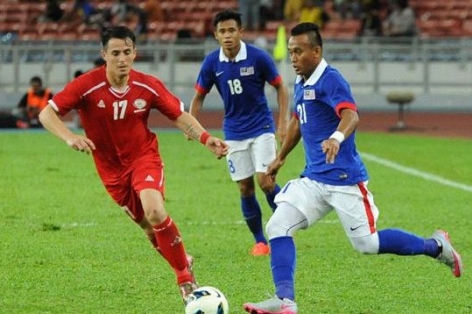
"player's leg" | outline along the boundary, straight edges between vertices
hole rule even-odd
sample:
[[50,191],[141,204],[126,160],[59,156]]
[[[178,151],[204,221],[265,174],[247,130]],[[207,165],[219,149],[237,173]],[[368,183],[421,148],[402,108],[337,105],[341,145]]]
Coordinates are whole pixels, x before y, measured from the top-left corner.
[[[139,223],[139,225],[143,230],[146,236],[152,245],[155,250],[163,257],[162,253],[159,248],[157,241],[156,236],[152,227],[148,220],[144,217],[143,218]],[[186,256],[187,260],[189,269],[193,276],[193,274],[192,269],[194,261],[193,256],[191,256],[187,251]]]
[[275,158],[277,145],[274,133],[266,133],[256,137],[251,147],[252,157],[254,161],[254,167],[256,172],[258,185],[264,193],[267,201],[272,210],[274,212],[277,206],[274,201],[275,197],[280,191],[280,186],[273,180],[265,174],[268,166]]
[[278,208],[271,217],[266,227],[270,242],[271,251],[270,262],[273,280],[275,288],[275,296],[261,302],[253,303],[245,303],[243,307],[248,313],[297,313],[297,305],[295,302],[294,281],[296,262],[296,247],[293,239],[293,235],[297,230],[308,226],[307,219],[304,214],[287,202],[278,203]]
[[[180,236],[176,226],[165,213],[164,204],[162,194],[154,188],[149,188],[155,181],[150,182],[142,180],[143,184],[137,183],[133,189],[127,184],[106,185],[106,189],[112,197],[124,210],[130,217],[134,221],[141,227],[156,250],[163,256],[173,269],[176,274],[178,284],[182,294],[184,301],[187,294],[197,286],[195,282],[193,274],[190,267],[189,260],[193,262],[193,258],[187,259]],[[147,205],[146,210],[154,220],[150,220],[145,213],[141,199],[135,191],[136,187],[142,188],[148,185],[148,189],[142,189],[151,193],[144,192],[143,199]],[[178,245],[172,246],[175,239]],[[128,178],[122,182],[128,182]],[[156,178],[160,175],[156,174]],[[155,211],[160,213],[152,213]],[[159,222],[158,217],[161,217]]]
[[391,228],[380,230],[376,230],[376,221],[379,213],[372,196],[365,183],[361,183],[355,186],[333,187],[330,199],[330,203],[334,206],[346,233],[355,249],[362,253],[369,254],[422,255],[426,255],[437,259],[449,266],[452,270],[454,275],[459,277],[461,272],[461,260],[459,255],[453,248],[446,233],[442,231],[436,231],[431,238],[424,238],[401,229]]
[[175,223],[167,213],[164,204],[164,183],[162,163],[151,161],[143,161],[134,170],[131,177],[133,194],[137,196],[133,204],[138,212],[141,206],[144,217],[152,227],[159,251],[164,258],[170,265],[176,274],[177,282],[181,290],[182,295],[185,301],[186,296],[194,290],[197,286],[196,282],[188,261],[181,235]]
[[252,140],[246,140],[242,141],[227,141],[230,148],[227,156],[228,168],[232,180],[237,183],[240,194],[241,211],[248,227],[254,238],[255,244],[251,252],[254,255],[265,255],[269,254],[269,248],[264,233],[262,222],[262,214],[260,205],[256,197],[254,177],[254,169],[249,148]]
[[191,270],[181,235],[175,223],[167,213],[164,208],[164,201],[161,193],[154,189],[143,189],[139,193],[145,217],[151,226],[154,233],[159,251],[176,273],[177,283],[182,290],[182,294],[184,298],[197,287],[194,276]]
[[256,198],[254,178],[250,177],[245,179],[237,181],[240,192],[241,200],[241,210],[244,218],[249,229],[253,235],[255,243],[250,253],[255,256],[268,255],[270,251],[264,232],[262,221],[262,213],[260,205]]
[[293,237],[294,233],[298,230],[307,228],[321,219],[331,211],[331,207],[324,202],[321,196],[321,191],[315,187],[312,181],[305,178],[290,181],[277,196],[275,200],[278,206],[277,209],[271,217],[266,227],[271,249],[271,268],[273,280],[275,287],[275,297],[269,299],[258,303],[248,303],[244,304],[245,310],[251,313],[297,313],[297,306],[295,302],[294,281],[296,262],[296,249]]

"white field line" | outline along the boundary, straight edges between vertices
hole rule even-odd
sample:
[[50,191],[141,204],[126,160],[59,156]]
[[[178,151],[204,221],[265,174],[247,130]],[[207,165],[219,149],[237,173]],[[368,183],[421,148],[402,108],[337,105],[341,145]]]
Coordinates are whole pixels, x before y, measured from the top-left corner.
[[[193,222],[191,221],[183,222],[187,225],[244,225],[247,223],[243,220],[240,220],[236,221],[232,221],[234,222],[228,221],[201,221]],[[319,221],[316,223],[332,224],[336,224],[340,222],[336,219],[324,219]],[[269,215],[267,218],[268,219]]]
[[98,224],[93,222],[88,222],[84,223],[72,222],[74,223],[70,223],[61,225],[62,228],[67,228],[65,229],[72,228],[80,228],[85,227],[83,228],[92,227],[98,226]]
[[472,192],[472,186],[460,183],[432,174],[425,172],[409,167],[404,166],[399,164],[368,153],[361,153],[362,158],[390,168],[404,173],[422,178],[428,181],[435,182],[444,185],[463,190],[468,192]]

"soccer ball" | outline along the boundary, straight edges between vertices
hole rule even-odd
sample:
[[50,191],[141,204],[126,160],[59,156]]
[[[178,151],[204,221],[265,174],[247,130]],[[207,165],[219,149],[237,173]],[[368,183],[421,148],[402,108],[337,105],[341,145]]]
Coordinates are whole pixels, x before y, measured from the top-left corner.
[[226,298],[222,292],[217,288],[208,286],[204,286],[196,289],[188,296],[188,301],[185,307],[185,314],[229,314],[229,309],[228,302]]

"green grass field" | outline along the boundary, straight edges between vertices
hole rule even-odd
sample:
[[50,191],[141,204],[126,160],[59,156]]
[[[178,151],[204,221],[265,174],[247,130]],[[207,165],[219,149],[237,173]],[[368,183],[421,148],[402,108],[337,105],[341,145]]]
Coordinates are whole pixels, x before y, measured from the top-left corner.
[[[0,163],[1,167],[0,192],[0,313],[148,313],[171,314],[183,313],[183,307],[171,269],[152,248],[140,230],[109,198],[96,175],[91,157],[74,151],[48,133],[42,132],[0,132]],[[404,172],[370,158],[365,159],[371,178],[369,186],[381,211],[378,228],[399,227],[427,237],[438,227],[448,230],[456,247],[462,255],[466,271],[461,279],[454,278],[446,267],[427,257],[363,256],[352,249],[333,213],[311,229],[297,233],[298,262],[296,289],[301,314],[328,313],[370,314],[391,313],[472,313],[472,283],[468,268],[472,255],[471,225],[472,217],[472,140],[418,137],[399,134],[375,134],[359,133],[357,140],[360,152],[406,167]],[[259,301],[273,293],[268,257],[255,258],[247,254],[253,240],[241,218],[237,186],[230,181],[224,161],[218,161],[198,143],[186,141],[181,133],[170,131],[159,132],[161,150],[166,166],[167,209],[179,226],[188,250],[196,258],[195,271],[200,284],[218,287],[225,293],[229,301],[231,313],[243,313],[242,304],[248,301]],[[279,175],[280,185],[299,175],[304,164],[302,149],[298,146]],[[271,214],[261,194],[265,222]]]

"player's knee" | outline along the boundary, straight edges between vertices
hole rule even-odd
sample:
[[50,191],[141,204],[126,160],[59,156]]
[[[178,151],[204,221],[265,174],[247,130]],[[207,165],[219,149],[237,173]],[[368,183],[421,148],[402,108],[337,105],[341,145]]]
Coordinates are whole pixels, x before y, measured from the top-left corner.
[[378,254],[379,246],[379,241],[377,233],[375,233],[370,235],[362,237],[356,237],[350,238],[351,243],[355,249],[359,252],[363,254]]
[[162,223],[167,218],[167,214],[163,208],[157,208],[151,207],[153,208],[147,208],[144,210],[145,214],[145,218],[149,223],[152,226]]
[[266,232],[269,239],[278,238],[276,237],[292,236],[296,229],[286,225],[281,220],[277,219],[273,219],[274,215],[269,220],[266,226]]
[[266,232],[269,239],[272,239],[277,237],[286,236],[286,231],[276,220],[272,219],[270,219],[266,225]]

